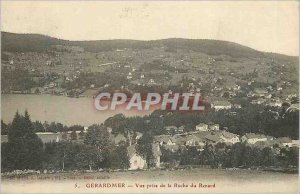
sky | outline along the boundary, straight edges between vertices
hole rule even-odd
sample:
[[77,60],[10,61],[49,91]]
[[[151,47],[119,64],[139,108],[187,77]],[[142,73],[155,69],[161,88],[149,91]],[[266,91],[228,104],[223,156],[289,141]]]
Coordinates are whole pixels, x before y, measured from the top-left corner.
[[18,33],[36,33],[69,40],[91,40],[124,39],[149,40],[169,38],[210,39],[225,40],[241,44],[262,51],[279,53],[297,56],[299,55],[299,6],[297,1],[193,1],[113,1],[111,2],[105,1],[1,1],[1,27],[2,31]]

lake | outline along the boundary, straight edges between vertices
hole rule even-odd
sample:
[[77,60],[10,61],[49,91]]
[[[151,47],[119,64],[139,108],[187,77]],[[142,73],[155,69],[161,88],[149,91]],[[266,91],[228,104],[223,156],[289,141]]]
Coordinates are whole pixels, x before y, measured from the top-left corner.
[[127,111],[123,108],[112,111],[100,111],[95,109],[94,104],[94,98],[71,98],[63,96],[47,95],[4,94],[1,94],[1,112],[2,118],[5,123],[11,122],[17,110],[23,114],[26,109],[27,109],[31,117],[32,121],[38,120],[44,122],[44,121],[53,122],[51,121],[59,122],[66,125],[72,125],[79,124],[84,126],[88,126],[94,124],[99,124],[103,122],[108,118],[116,114],[121,113],[127,116],[141,116],[149,114],[153,111],[153,109],[148,111]]
[[[186,169],[182,170],[171,171],[163,170],[143,171],[109,172],[86,173],[82,174],[80,173],[74,174],[72,173],[32,175],[26,178],[10,180],[2,177],[2,193],[118,193],[141,193],[145,192],[150,193],[235,193],[266,193],[270,194],[275,193],[295,194],[298,193],[298,174],[290,174],[251,170],[233,170],[233,171],[218,169]],[[112,188],[113,184],[125,185],[121,188]],[[200,186],[200,184],[205,185],[214,185],[214,187],[206,188]],[[192,183],[195,187],[191,187]],[[97,188],[94,187],[97,183]]]

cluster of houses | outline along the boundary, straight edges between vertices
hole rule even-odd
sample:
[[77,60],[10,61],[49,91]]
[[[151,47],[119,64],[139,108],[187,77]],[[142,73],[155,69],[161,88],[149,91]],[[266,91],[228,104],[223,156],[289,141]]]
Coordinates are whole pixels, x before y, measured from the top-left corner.
[[[184,132],[184,127],[168,126],[164,128],[168,131],[173,130],[177,133],[170,135],[172,134],[154,136],[152,147],[153,159],[152,157],[151,162],[156,167],[160,167],[160,158],[162,154],[161,148],[173,152],[189,147],[195,147],[199,151],[203,151],[205,144],[216,145],[219,143],[223,143],[227,145],[232,145],[242,141],[250,146],[262,148],[267,147],[275,148],[292,147],[294,146],[299,147],[300,143],[299,140],[293,140],[287,137],[274,138],[274,137],[261,134],[251,133],[247,133],[242,136],[220,129],[219,124],[209,123],[199,123],[195,128],[195,130],[188,132]],[[124,134],[112,134],[112,128],[107,127],[107,131],[110,133],[109,141],[118,146],[123,143],[128,143],[127,152],[130,164],[129,170],[143,169],[147,167],[147,160],[137,152],[136,147],[137,140],[143,136],[143,134],[137,131],[134,135],[129,133],[125,136]],[[36,133],[44,143],[53,142],[57,142],[71,139],[71,132],[68,132],[66,137],[63,138],[63,133]],[[85,126],[84,131],[76,131],[78,142],[82,142],[84,138],[80,138],[81,133],[87,133],[87,129]],[[3,135],[1,137],[1,142],[7,142],[7,136]]]
[[[269,92],[269,90],[273,90],[271,86],[267,87],[269,88],[256,88],[248,93],[247,96],[251,101],[249,102],[252,104],[263,104],[267,106],[274,107],[282,107],[283,103],[285,102],[294,106],[298,106],[299,107],[299,104],[293,104],[291,100],[293,97],[297,97],[297,95],[289,95],[285,98],[282,99],[278,97],[275,97],[272,92]],[[279,92],[282,88],[278,87],[277,89]],[[299,108],[297,109],[299,110]]]
[[290,147],[298,145],[298,140],[293,140],[287,137],[276,138],[262,134],[252,133],[247,133],[242,136],[229,132],[225,130],[221,130],[219,124],[210,123],[210,124],[201,123],[196,126],[194,131],[191,132],[172,135],[165,135],[155,136],[156,141],[162,146],[166,146],[167,150],[170,145],[173,152],[177,150],[173,148],[178,148],[181,146],[198,146],[200,147],[205,145],[206,143],[211,144],[223,143],[228,144],[234,144],[239,142],[243,142],[255,146],[261,146],[263,145],[268,146],[277,144],[280,147]]
[[[247,133],[241,137],[237,134],[231,133],[225,130],[221,130],[218,124],[211,123],[207,124],[201,123],[196,126],[194,131],[186,133],[183,132],[183,127],[169,126],[165,127],[167,131],[172,130],[178,132],[173,135],[164,135],[154,136],[154,140],[152,146],[153,157],[152,161],[155,165],[155,167],[160,167],[160,157],[162,154],[161,149],[168,150],[172,152],[176,152],[180,149],[193,146],[197,148],[198,151],[203,151],[205,144],[215,145],[219,143],[224,143],[227,145],[232,145],[239,142],[244,142],[250,146],[262,148],[267,147],[277,148],[299,146],[300,144],[299,140],[293,140],[287,137],[276,138],[268,136],[261,134],[251,133]],[[136,152],[135,144],[131,144],[131,140],[130,140],[130,145],[128,148],[128,153],[130,164],[129,170],[141,169],[146,167],[147,163],[145,159]],[[113,137],[119,140],[121,136],[123,141],[129,141],[125,136],[119,134]],[[143,135],[139,132],[136,136],[136,139],[138,139]],[[119,141],[115,141],[116,144]]]

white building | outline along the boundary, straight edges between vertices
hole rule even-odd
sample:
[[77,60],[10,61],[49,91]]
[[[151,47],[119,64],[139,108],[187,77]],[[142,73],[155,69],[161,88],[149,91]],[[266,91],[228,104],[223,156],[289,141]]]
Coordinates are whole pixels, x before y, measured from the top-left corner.
[[285,147],[292,147],[293,145],[292,140],[288,137],[281,137],[279,138],[275,139],[277,140],[273,140]]
[[222,140],[222,142],[235,144],[236,143],[240,142],[239,136],[235,134],[228,132],[224,131],[224,133],[223,131],[220,137]]
[[201,123],[196,126],[196,131],[208,131],[208,125],[204,123]]
[[247,133],[243,136],[242,137],[242,142],[246,142],[250,144],[254,144],[259,141],[267,141],[267,137],[265,135],[252,133]]
[[[128,169],[129,170],[134,170],[147,168],[147,161],[141,156],[137,154],[136,148],[136,144],[129,146],[127,149],[129,160],[130,165]],[[152,144],[152,148],[153,158],[151,159],[151,163],[154,164],[155,167],[158,168],[160,167],[160,156],[162,155],[159,144]]]
[[211,103],[211,108],[215,109],[216,111],[221,110],[225,110],[230,109],[232,108],[232,104],[230,102],[226,101],[216,101]]
[[213,124],[209,125],[209,130],[212,131],[216,131],[220,129],[220,128],[219,124]]
[[129,160],[130,165],[128,169],[129,170],[134,170],[146,168],[147,166],[146,160],[141,157],[141,156],[136,153],[136,147],[135,149],[136,144],[132,145],[127,148]]

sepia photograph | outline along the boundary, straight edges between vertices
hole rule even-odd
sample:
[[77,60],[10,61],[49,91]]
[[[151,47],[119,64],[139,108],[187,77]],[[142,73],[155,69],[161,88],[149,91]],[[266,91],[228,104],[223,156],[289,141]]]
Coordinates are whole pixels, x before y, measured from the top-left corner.
[[152,1],[136,0],[115,1],[47,0],[4,0],[0,2],[1,10],[1,188],[1,194],[84,193],[150,193],[287,194],[299,194],[299,185],[299,1],[182,1],[156,0]]

